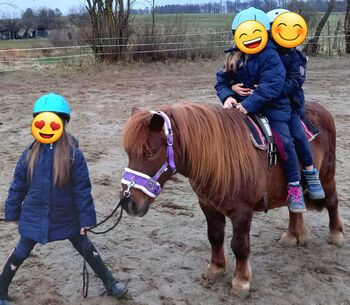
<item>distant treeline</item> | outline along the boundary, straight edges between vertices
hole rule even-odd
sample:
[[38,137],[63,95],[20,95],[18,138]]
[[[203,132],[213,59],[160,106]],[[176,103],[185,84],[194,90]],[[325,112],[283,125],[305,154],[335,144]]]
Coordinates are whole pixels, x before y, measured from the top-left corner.
[[7,39],[30,38],[39,36],[46,37],[47,35],[47,31],[56,28],[62,28],[65,23],[64,16],[58,8],[54,9],[41,8],[37,10],[28,8],[21,14],[21,18],[12,18],[3,13],[0,20],[0,39]]
[[[159,6],[155,5],[154,9],[154,13],[158,14],[195,13],[206,13],[210,14],[219,13],[232,13],[237,12],[252,6],[267,11],[272,9],[281,7],[299,11],[310,11],[325,12],[327,9],[327,5],[328,1],[324,0],[309,0],[305,1],[287,0],[254,0],[242,1],[238,0],[232,1],[225,1],[196,4],[183,4],[185,5],[178,4]],[[347,0],[342,0],[340,1],[336,1],[335,5],[334,12],[345,12],[346,10]],[[141,9],[133,9],[133,14],[152,14],[152,8],[147,8]]]

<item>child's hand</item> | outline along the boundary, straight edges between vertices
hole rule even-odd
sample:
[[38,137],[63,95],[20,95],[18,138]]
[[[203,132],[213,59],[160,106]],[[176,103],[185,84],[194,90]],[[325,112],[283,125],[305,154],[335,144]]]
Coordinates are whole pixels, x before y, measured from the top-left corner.
[[225,101],[223,107],[229,109],[234,107],[238,105],[238,104],[237,100],[232,97],[228,97]]
[[247,114],[248,113],[246,109],[240,104],[239,103],[236,107],[236,108],[239,112],[243,114]]
[[81,227],[80,234],[82,235],[84,235],[88,232],[86,231],[92,227],[83,227],[82,229]]
[[243,83],[239,83],[232,85],[231,88],[234,92],[241,96],[247,96],[251,94],[252,94],[252,90],[249,88],[245,88]]

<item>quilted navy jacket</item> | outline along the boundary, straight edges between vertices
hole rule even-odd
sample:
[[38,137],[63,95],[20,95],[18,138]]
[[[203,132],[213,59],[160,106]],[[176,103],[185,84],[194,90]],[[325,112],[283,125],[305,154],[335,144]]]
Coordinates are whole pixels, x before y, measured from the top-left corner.
[[5,219],[8,221],[15,221],[19,220],[19,233],[24,236],[43,244],[50,241],[67,239],[80,234],[80,228],[96,225],[96,215],[93,200],[91,194],[91,185],[87,165],[84,157],[81,151],[76,147],[72,147],[72,160],[70,180],[62,187],[55,187],[53,183],[53,165],[55,149],[55,143],[53,144],[41,144],[39,156],[37,160],[32,178],[28,178],[26,157],[30,148],[27,148],[22,154],[17,163],[13,180],[11,184],[8,197],[5,204]]
[[305,114],[304,103],[304,94],[302,86],[305,81],[306,75],[306,71],[307,59],[305,55],[297,48],[293,48],[289,49],[278,46],[277,49],[284,66],[286,70],[286,77],[282,91],[284,95],[290,99],[291,106],[293,111],[302,116]]
[[[287,121],[290,119],[291,109],[289,100],[282,92],[286,74],[286,71],[273,43],[269,41],[266,46],[260,53],[249,55],[246,61],[242,58],[238,61],[238,67],[236,72],[218,71],[216,76],[217,82],[215,88],[222,103],[230,96],[236,98],[248,112],[259,113],[266,115],[268,119],[283,121]],[[250,88],[254,90],[253,94],[247,97],[243,97],[238,95],[231,89],[231,85],[237,83],[243,83],[245,88]],[[254,85],[258,85],[257,89]]]

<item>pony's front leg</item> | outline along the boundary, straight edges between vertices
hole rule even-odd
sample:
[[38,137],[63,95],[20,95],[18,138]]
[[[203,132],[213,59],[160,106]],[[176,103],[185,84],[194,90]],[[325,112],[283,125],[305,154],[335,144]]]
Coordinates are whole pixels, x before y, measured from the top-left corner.
[[225,216],[208,205],[201,201],[199,202],[200,206],[204,213],[207,221],[208,226],[207,231],[209,241],[210,241],[212,253],[211,258],[211,262],[207,268],[207,276],[212,279],[220,275],[225,271],[226,267],[226,261],[224,249],[225,223]]
[[293,213],[289,211],[289,225],[287,231],[283,233],[279,242],[286,245],[297,245],[295,244],[305,245],[308,239],[308,232],[304,224],[303,215],[300,213]]
[[232,281],[232,292],[237,295],[244,298],[248,297],[249,295],[250,282],[252,274],[248,259],[250,252],[250,232],[251,222],[253,214],[253,210],[247,207],[241,206],[234,213],[230,218],[231,218],[233,230],[233,236],[231,242],[231,247],[233,251],[236,258],[236,266],[234,274]]

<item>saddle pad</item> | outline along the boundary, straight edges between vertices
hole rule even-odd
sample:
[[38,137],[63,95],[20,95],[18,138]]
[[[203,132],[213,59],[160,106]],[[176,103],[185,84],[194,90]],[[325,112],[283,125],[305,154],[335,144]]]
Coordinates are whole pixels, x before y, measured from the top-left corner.
[[319,131],[316,127],[314,127],[310,120],[305,117],[302,120],[301,118],[301,123],[304,129],[306,135],[309,142],[313,141],[320,132]]
[[[266,126],[267,121],[266,117],[260,116],[255,115],[253,118],[249,115],[245,117],[245,121],[250,131],[251,140],[256,147],[262,150],[267,150],[271,141],[270,128],[262,128],[259,126]],[[310,142],[315,139],[319,132],[306,117],[300,120],[309,143]],[[261,122],[257,122],[258,119]]]

